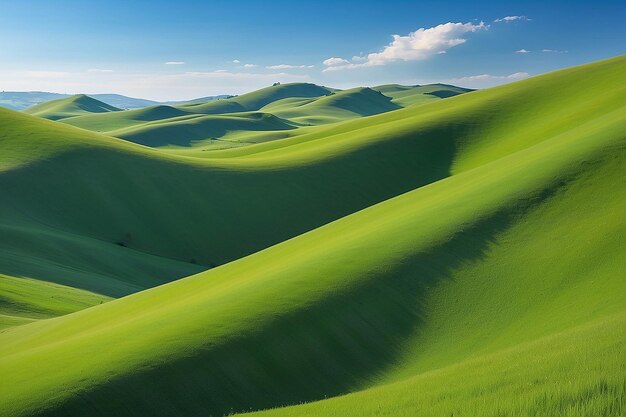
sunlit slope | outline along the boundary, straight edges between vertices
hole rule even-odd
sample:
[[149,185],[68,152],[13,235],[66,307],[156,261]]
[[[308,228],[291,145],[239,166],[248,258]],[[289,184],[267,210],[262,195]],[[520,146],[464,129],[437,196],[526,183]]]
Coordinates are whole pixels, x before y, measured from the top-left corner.
[[626,396],[624,360],[625,352],[623,329],[626,324],[626,316],[622,313],[599,320],[492,354],[482,355],[444,368],[421,374],[393,384],[384,385],[348,395],[303,405],[245,414],[256,417],[314,416],[318,417],[335,416],[446,417],[454,415],[493,416],[620,416],[626,412],[624,401]]
[[[70,315],[10,329],[0,335],[0,372],[4,375],[0,416],[45,415],[49,416],[216,415],[314,400],[388,383],[410,381],[392,395],[412,395],[412,378],[429,379],[430,372],[458,372],[450,378],[431,382],[440,389],[447,381],[468,382],[467,399],[489,391],[501,380],[483,373],[478,382],[472,380],[473,359],[529,370],[518,375],[528,386],[545,377],[563,381],[571,372],[584,373],[587,382],[551,389],[547,404],[566,404],[588,396],[596,410],[611,402],[624,383],[623,373],[601,373],[604,358],[613,359],[624,339],[618,335],[606,338],[594,346],[583,345],[580,351],[560,352],[571,342],[613,333],[623,326],[625,284],[620,261],[626,255],[624,211],[626,203],[624,181],[626,112],[622,103],[572,128],[490,162],[389,200],[261,252],[201,274]],[[540,352],[552,352],[573,366],[552,363],[542,374],[529,344],[538,343]],[[499,409],[516,409],[514,390],[504,390]],[[363,401],[374,397],[356,397],[358,409],[374,415],[376,403]],[[437,398],[425,397],[441,416],[451,408],[436,410]],[[458,365],[455,371],[434,371]],[[538,357],[546,364],[553,355]],[[588,391],[599,383],[606,388]]]
[[81,94],[65,98],[55,100],[30,107],[24,110],[25,113],[41,117],[52,120],[58,120],[66,118],[95,113],[96,114],[102,113],[117,112],[121,110],[86,95]]
[[0,329],[30,322],[35,320],[48,318],[66,314],[108,301],[110,297],[103,296],[66,286],[22,277],[12,277],[0,274]]

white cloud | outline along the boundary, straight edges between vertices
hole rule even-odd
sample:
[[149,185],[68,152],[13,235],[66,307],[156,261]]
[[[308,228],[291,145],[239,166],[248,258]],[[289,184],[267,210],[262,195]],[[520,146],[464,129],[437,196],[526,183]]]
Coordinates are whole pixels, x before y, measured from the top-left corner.
[[532,52],[528,50],[521,48],[523,49],[516,50],[515,53],[526,54]]
[[350,61],[347,60],[342,58],[335,57],[331,57],[323,61],[324,66],[332,67],[341,66],[350,64]]
[[353,57],[352,61],[337,57],[329,58],[322,63],[326,66],[323,72],[363,67],[384,65],[390,62],[423,60],[437,54],[441,54],[452,47],[457,46],[466,42],[465,34],[487,29],[487,25],[482,22],[478,24],[468,23],[455,23],[449,22],[430,28],[421,28],[405,36],[393,35],[393,41],[379,52],[369,54],[365,57]]
[[298,65],[278,64],[280,65],[276,65],[266,66],[267,69],[275,70],[296,69],[314,68],[314,65]]
[[566,50],[559,50],[547,49],[543,49],[542,52],[547,53],[568,53],[568,51]]
[[169,61],[164,63],[166,65],[183,65],[186,63],[183,61]]
[[247,63],[243,65],[246,68],[254,68],[259,66],[255,64],[251,64]]
[[234,59],[232,62],[232,63],[239,64],[241,61],[237,59]]
[[530,76],[528,72],[517,72],[507,75],[498,75],[484,74],[460,77],[448,80],[449,83],[459,85],[476,88],[483,88],[508,83],[526,78]]
[[109,69],[104,69],[92,68],[87,70],[88,72],[97,73],[110,73],[114,71]]
[[526,16],[518,15],[514,15],[512,16],[506,16],[502,18],[495,19],[494,21],[495,23],[499,23],[503,22],[506,23],[514,21],[529,21],[533,20],[529,18]]

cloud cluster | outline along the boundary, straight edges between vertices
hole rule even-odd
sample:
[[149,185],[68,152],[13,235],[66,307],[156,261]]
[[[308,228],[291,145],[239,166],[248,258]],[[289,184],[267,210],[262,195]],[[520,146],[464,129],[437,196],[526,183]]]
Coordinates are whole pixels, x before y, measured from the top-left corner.
[[517,72],[507,75],[501,75],[483,74],[460,77],[447,80],[448,83],[473,88],[485,88],[508,83],[526,78],[530,76],[530,74],[526,72]]
[[267,69],[275,70],[296,69],[314,68],[314,65],[298,65],[278,64],[280,65],[276,65],[266,66]]
[[183,61],[169,61],[164,63],[166,65],[183,65],[186,63]]
[[[541,52],[544,53],[560,53],[558,54],[568,53],[568,51],[566,50],[543,49],[542,49]],[[517,50],[516,49],[515,53],[526,54],[533,52],[534,51],[523,49],[524,48]]]
[[496,75],[484,74],[469,76],[453,79],[453,81],[461,83],[466,82],[484,81],[501,80],[517,80],[526,78],[530,75],[526,72],[518,72],[508,75],[500,76]]
[[493,23],[503,23],[501,22],[507,23],[515,21],[529,21],[533,20],[531,19],[526,16],[519,15],[516,15],[512,16],[506,16],[502,18],[495,19]]
[[448,49],[466,42],[465,34],[485,30],[489,27],[482,22],[478,24],[468,23],[455,23],[449,22],[430,28],[421,28],[405,36],[393,35],[393,41],[379,52],[361,56],[354,57],[350,60],[338,57],[331,57],[322,62],[326,67],[323,72],[371,66],[379,66],[396,61],[412,61],[426,59],[434,55],[445,53]]

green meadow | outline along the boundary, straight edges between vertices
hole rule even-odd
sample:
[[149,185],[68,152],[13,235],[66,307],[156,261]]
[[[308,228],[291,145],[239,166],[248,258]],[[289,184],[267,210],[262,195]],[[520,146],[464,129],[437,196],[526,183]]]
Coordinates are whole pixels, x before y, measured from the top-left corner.
[[40,104],[21,112],[0,110],[0,417],[167,416],[523,416],[614,417],[626,415],[626,59],[625,55],[478,91],[440,84],[421,86],[388,85],[340,90],[303,83],[275,85],[240,96],[216,100],[122,110],[82,94]]

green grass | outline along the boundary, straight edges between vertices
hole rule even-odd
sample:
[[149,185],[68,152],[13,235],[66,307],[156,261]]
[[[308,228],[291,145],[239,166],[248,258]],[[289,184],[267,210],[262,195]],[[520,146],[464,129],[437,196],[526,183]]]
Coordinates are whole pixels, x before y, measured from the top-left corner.
[[[171,282],[70,314],[4,329],[0,334],[1,416],[143,416],[216,415],[266,409],[268,415],[527,415],[612,416],[624,413],[624,324],[626,283],[622,275],[626,244],[626,188],[624,183],[626,114],[624,78],[626,58],[619,57],[483,91],[336,124],[315,127],[290,138],[221,151],[177,155],[0,109],[0,188],[0,226],[12,233],[0,250],[0,273],[38,279],[26,287],[31,313],[48,306],[45,271],[76,264],[86,275],[105,270],[106,281],[133,284],[132,277],[149,278],[162,263],[172,268],[159,279]],[[54,288],[67,294],[66,305],[78,301],[65,286],[106,294],[87,286],[77,274],[73,283]],[[203,265],[222,265],[178,281],[175,273]],[[22,261],[33,254],[38,262]],[[133,264],[133,274],[122,275]]]
[[17,322],[27,322],[38,319],[56,317],[109,301],[110,297],[102,296],[71,287],[59,285],[28,278],[0,275],[0,328],[11,327]]

